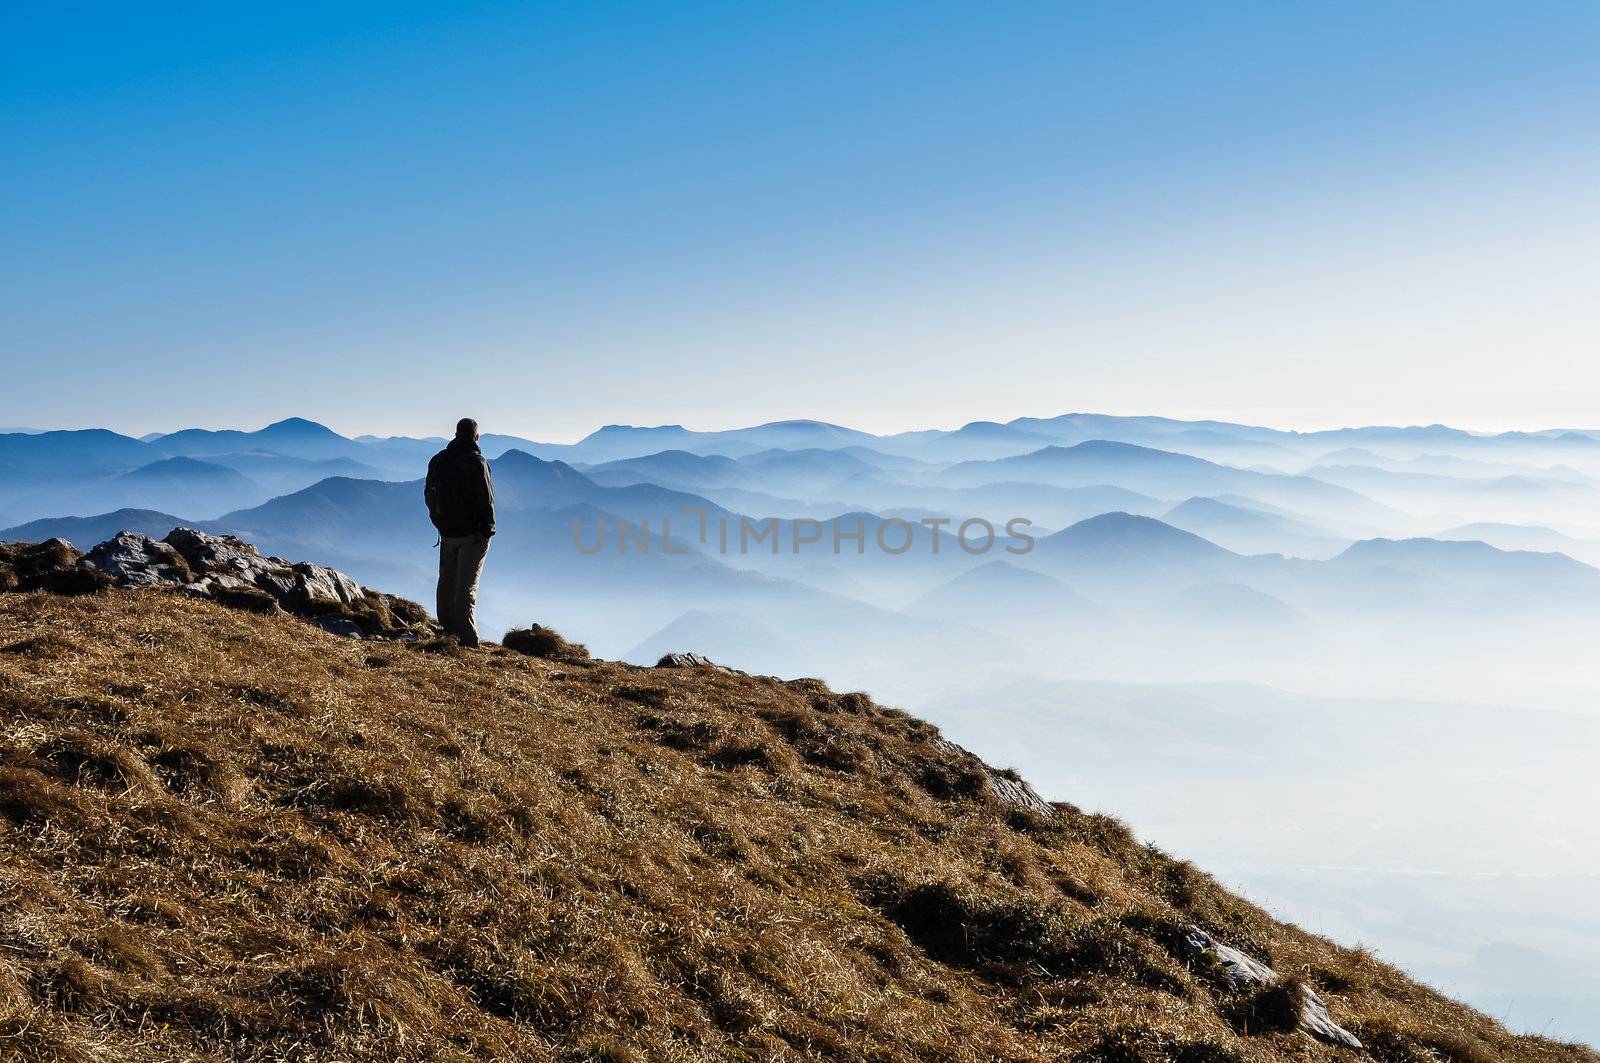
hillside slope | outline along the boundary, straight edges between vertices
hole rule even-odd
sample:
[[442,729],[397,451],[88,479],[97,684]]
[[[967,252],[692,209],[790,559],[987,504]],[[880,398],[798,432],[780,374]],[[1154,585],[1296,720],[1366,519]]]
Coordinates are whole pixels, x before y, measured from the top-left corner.
[[[1515,1035],[1373,960],[1270,919],[1193,868],[1141,845],[1117,822],[1063,805],[1029,807],[1028,791],[940,739],[931,725],[813,681],[521,656],[499,647],[463,652],[446,643],[339,639],[288,615],[261,615],[160,591],[0,595],[0,1057],[28,1060],[639,1060],[712,1059],[1181,1061],[1362,1058],[1288,1028],[1283,1004],[1304,980],[1379,1061],[1597,1060],[1589,1051]],[[1292,976],[1286,988],[1230,991],[1219,967],[1181,945],[1191,924]]]

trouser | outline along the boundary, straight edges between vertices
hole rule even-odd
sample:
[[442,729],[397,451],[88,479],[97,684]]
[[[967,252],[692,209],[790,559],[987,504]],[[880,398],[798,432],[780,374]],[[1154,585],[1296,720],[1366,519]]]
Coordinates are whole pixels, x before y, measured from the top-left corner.
[[440,537],[440,568],[437,592],[437,616],[446,632],[455,636],[465,645],[478,645],[475,610],[478,585],[490,538],[479,533],[460,537]]

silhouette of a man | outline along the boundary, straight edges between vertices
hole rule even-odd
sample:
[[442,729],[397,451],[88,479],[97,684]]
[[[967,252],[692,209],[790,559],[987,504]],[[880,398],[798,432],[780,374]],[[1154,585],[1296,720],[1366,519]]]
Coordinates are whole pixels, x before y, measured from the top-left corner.
[[494,496],[490,469],[480,450],[478,423],[467,417],[457,423],[454,440],[430,460],[424,494],[431,520],[440,535],[440,566],[437,593],[437,616],[444,629],[466,646],[478,646],[475,610],[478,585],[489,544],[495,532]]

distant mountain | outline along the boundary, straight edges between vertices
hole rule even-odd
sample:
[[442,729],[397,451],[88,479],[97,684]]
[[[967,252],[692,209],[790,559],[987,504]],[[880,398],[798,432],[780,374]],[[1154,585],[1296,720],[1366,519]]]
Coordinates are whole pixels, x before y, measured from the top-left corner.
[[924,617],[961,621],[998,630],[1055,625],[1067,619],[1089,621],[1104,616],[1104,610],[1063,582],[1045,573],[1002,561],[992,561],[964,573],[924,594],[907,607],[907,612]]
[[1201,537],[1152,518],[1122,513],[1109,513],[1087,519],[1039,541],[1034,554],[1040,563],[1063,564],[1076,568],[1097,568],[1130,566],[1147,567],[1205,564],[1235,559],[1237,555]]
[[1058,437],[991,421],[973,421],[952,432],[932,430],[902,433],[886,437],[879,446],[901,453],[913,454],[925,460],[961,460],[995,458],[1031,452],[1056,442]]
[[1527,450],[1532,449],[1562,449],[1578,452],[1600,449],[1600,441],[1587,433],[1572,431],[1559,431],[1554,434],[1517,432],[1493,434],[1469,432],[1440,424],[1425,426],[1396,427],[1388,426],[1365,426],[1298,434],[1299,439],[1312,444],[1370,447],[1377,444],[1397,444],[1404,447],[1443,450],[1457,449],[1471,451],[1495,448]]
[[606,425],[589,434],[573,446],[574,460],[600,463],[643,456],[671,449],[685,449],[698,435],[676,424],[651,427],[638,427],[627,425]]
[[1011,458],[958,463],[938,475],[935,481],[948,486],[968,486],[1007,481],[1033,482],[1068,487],[1110,484],[1157,497],[1184,498],[1196,495],[1212,496],[1232,491],[1247,493],[1319,516],[1332,515],[1347,520],[1390,521],[1400,516],[1349,489],[1311,478],[1236,468],[1189,455],[1106,440],[1092,440],[1069,447],[1054,446]]
[[1291,556],[1325,559],[1333,556],[1350,545],[1350,540],[1337,537],[1314,525],[1276,514],[1227,503],[1214,498],[1198,496],[1187,500],[1167,512],[1162,519],[1171,525],[1191,532],[1236,552],[1248,554],[1281,553]]
[[319,459],[310,459],[258,452],[239,452],[210,456],[206,461],[238,471],[269,490],[274,495],[292,492],[330,477],[344,477],[356,479],[391,479],[390,471],[350,457]]
[[1275,596],[1241,583],[1221,581],[1207,581],[1183,588],[1172,596],[1173,619],[1192,623],[1194,633],[1203,636],[1209,627],[1221,625],[1231,629],[1254,629],[1280,636],[1291,633],[1308,622],[1306,616]]
[[758,483],[760,478],[734,459],[720,455],[704,455],[682,450],[668,450],[649,455],[624,459],[583,467],[582,472],[597,482],[616,484],[647,482],[691,488],[718,487],[748,487]]
[[897,473],[917,473],[933,471],[938,468],[938,464],[868,446],[853,445],[839,448],[840,453],[851,455],[872,466]]
[[163,436],[148,444],[155,452],[178,456],[211,456],[238,452],[261,451],[308,459],[356,457],[362,452],[363,445],[340,435],[319,423],[296,417],[277,422],[255,431],[186,429]]
[[134,509],[123,509],[93,516],[50,518],[32,521],[21,525],[0,529],[0,541],[16,541],[37,542],[52,538],[62,538],[84,552],[124,530],[161,538],[178,526],[193,526],[198,522],[158,511]]
[[692,652],[710,656],[719,663],[754,673],[772,674],[786,667],[803,653],[803,647],[754,616],[731,611],[695,610],[683,614],[624,655],[624,659],[642,665],[652,665],[666,654]]
[[9,479],[26,477],[79,476],[122,472],[138,467],[160,456],[139,440],[101,429],[0,434],[0,484]]
[[1323,455],[1308,469],[1306,474],[1315,475],[1310,468],[1327,467],[1370,467],[1392,472],[1429,474],[1467,480],[1492,480],[1510,476],[1526,476],[1541,480],[1567,481],[1574,483],[1594,483],[1593,477],[1567,465],[1540,465],[1518,460],[1504,461],[1488,460],[1495,455],[1480,450],[1473,453],[1480,456],[1466,457],[1455,454],[1422,453],[1402,459],[1387,457],[1363,448],[1347,448]]
[[703,512],[708,520],[722,517],[738,521],[736,515],[696,494],[666,488],[650,483],[614,487],[599,485],[563,461],[546,461],[513,449],[492,462],[497,504],[500,508],[551,509],[577,504],[589,504],[616,516],[637,522],[649,521],[658,528],[663,518],[675,521],[686,530],[699,516],[682,513],[685,509]]
[[939,479],[951,485],[969,486],[1002,481],[1036,481],[1068,486],[1085,486],[1102,483],[1124,483],[1127,476],[1153,477],[1159,475],[1227,478],[1234,472],[1192,456],[1107,440],[1091,440],[1068,447],[1051,446],[1013,457],[988,461],[970,461],[957,464],[940,474]]
[[753,427],[714,433],[718,441],[753,444],[769,449],[774,448],[792,450],[817,449],[836,449],[853,445],[871,446],[878,437],[868,433],[825,422],[804,419],[772,422]]
[[1380,499],[1402,502],[1408,499],[1425,498],[1544,494],[1554,497],[1570,497],[1594,492],[1592,487],[1565,477],[1538,477],[1520,474],[1507,474],[1490,477],[1449,475],[1361,465],[1319,465],[1306,470],[1304,475],[1350,488]]
[[601,463],[649,455],[672,449],[728,456],[739,456],[773,448],[791,450],[815,448],[836,449],[854,445],[872,445],[880,437],[840,426],[812,420],[790,420],[731,430],[707,432],[691,431],[680,425],[641,427],[622,425],[605,426],[581,440],[561,456],[588,463]]
[[1335,441],[1348,445],[1360,446],[1380,442],[1400,442],[1431,445],[1471,445],[1485,437],[1441,424],[1424,426],[1395,427],[1391,426],[1374,426],[1343,428],[1303,434],[1303,438],[1323,443]]
[[1135,436],[1151,439],[1176,436],[1199,431],[1216,438],[1246,441],[1275,441],[1286,434],[1270,429],[1210,420],[1188,421],[1152,416],[1120,416],[1085,413],[1071,413],[1049,418],[1021,417],[1008,422],[1008,426],[1065,442],[1073,442],[1094,439],[1121,439]]
[[238,471],[225,465],[181,456],[156,461],[120,475],[115,482],[132,485],[155,485],[189,487],[211,490],[250,490],[255,486],[252,480]]
[[1546,526],[1487,522],[1479,522],[1457,526],[1434,534],[1431,538],[1455,541],[1481,541],[1502,550],[1549,552],[1563,553],[1586,561],[1600,549],[1600,541],[1579,539]]
[[197,517],[213,518],[228,510],[258,503],[272,494],[250,478],[229,467],[186,457],[176,457],[157,461],[116,477],[94,489],[91,498],[124,508],[167,510],[184,510]]
[[799,450],[770,449],[740,458],[738,464],[751,471],[771,490],[785,492],[826,490],[852,476],[876,474],[878,467],[842,450],[808,448]]
[[437,539],[422,502],[422,482],[390,482],[332,477],[296,492],[273,499],[261,505],[227,513],[217,523],[236,529],[266,552],[286,556],[320,552],[338,558],[343,565],[352,553],[388,561],[408,552],[423,556]]
[[1357,542],[1327,564],[1335,569],[1402,572],[1449,581],[1456,585],[1482,589],[1513,590],[1523,595],[1536,590],[1580,593],[1589,596],[1600,594],[1600,570],[1561,554],[1524,551],[1504,551],[1479,541],[1443,541],[1435,539],[1417,538],[1401,540],[1377,539]]

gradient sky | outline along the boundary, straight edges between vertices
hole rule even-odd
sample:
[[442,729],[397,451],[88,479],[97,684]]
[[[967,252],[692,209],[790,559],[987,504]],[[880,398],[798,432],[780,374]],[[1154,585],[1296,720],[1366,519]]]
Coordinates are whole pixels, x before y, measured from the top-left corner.
[[0,424],[164,430],[190,425],[250,427],[298,414],[353,432],[440,434],[466,412],[490,429],[564,441],[610,421],[716,427],[809,416],[879,431],[1084,410],[1230,418],[1290,427],[1445,421],[1476,428],[1600,425],[1600,3],[1507,1],[917,2],[903,3],[9,4],[0,15]]

